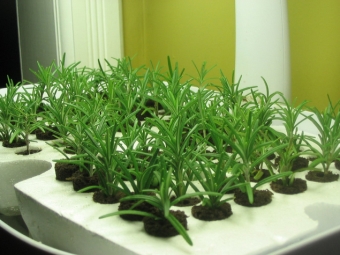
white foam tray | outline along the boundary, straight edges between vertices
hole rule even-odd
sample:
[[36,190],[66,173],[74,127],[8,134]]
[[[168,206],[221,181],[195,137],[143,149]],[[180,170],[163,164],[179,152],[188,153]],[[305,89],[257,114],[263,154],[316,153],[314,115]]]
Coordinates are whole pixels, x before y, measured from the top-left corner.
[[[103,205],[92,202],[92,193],[79,194],[73,191],[71,183],[56,181],[52,162],[52,169],[36,177],[14,184],[22,215],[30,231],[31,236],[36,240],[58,249],[77,254],[108,254],[113,251],[117,254],[220,254],[261,254],[276,253],[280,250],[295,247],[305,246],[340,230],[340,182],[322,183],[308,182],[308,191],[295,195],[285,195],[274,193],[273,200],[269,205],[257,208],[251,208],[240,206],[231,201],[233,215],[229,218],[221,221],[209,222],[200,221],[191,216],[190,208],[176,208],[185,211],[188,216],[188,232],[194,243],[192,247],[187,244],[181,236],[166,238],[158,238],[147,235],[144,231],[142,223],[128,222],[117,216],[98,220],[100,216],[117,210],[118,205]],[[56,157],[55,153],[50,156],[44,152],[44,158],[49,161]],[[304,178],[305,173],[298,173],[297,177]],[[331,171],[338,172],[333,165]],[[268,184],[261,189],[269,188]]]
[[[303,249],[315,242],[339,235],[340,229],[340,186],[339,181],[331,183],[318,183],[308,182],[308,190],[302,194],[294,195],[288,195],[274,194],[272,203],[266,206],[258,208],[249,208],[238,205],[231,201],[233,215],[229,218],[221,221],[209,222],[200,221],[192,217],[189,208],[177,208],[185,211],[188,216],[188,232],[194,243],[192,247],[187,244],[181,236],[166,238],[158,238],[147,235],[144,231],[142,223],[127,222],[116,216],[98,220],[100,216],[117,210],[118,205],[103,205],[92,202],[92,193],[80,194],[73,191],[71,183],[55,181],[54,164],[51,160],[61,158],[60,154],[42,142],[31,145],[44,149],[40,153],[27,156],[18,156],[13,152],[19,149],[0,148],[1,157],[0,162],[14,162],[29,159],[38,163],[43,160],[51,164],[51,169],[39,175],[15,184],[16,193],[21,213],[33,239],[46,245],[60,250],[77,254],[155,254],[262,254],[292,252]],[[316,132],[309,122],[305,122],[301,129],[312,133]],[[11,168],[0,168],[0,172],[11,171]],[[300,173],[297,177],[304,178],[305,173]],[[269,188],[268,185],[260,188]]]
[[254,208],[243,207],[231,202],[233,214],[230,218],[221,221],[211,222],[200,221],[190,216],[190,208],[180,208],[189,216],[188,220],[189,234],[195,244],[191,247],[185,243],[181,236],[169,238],[156,238],[148,235],[144,232],[142,223],[133,223],[125,221],[118,217],[112,217],[98,220],[98,216],[118,210],[116,205],[103,205],[92,202],[91,194],[80,194],[73,191],[70,183],[66,183],[55,181],[53,170],[39,176],[19,183],[15,185],[20,206],[20,210],[33,238],[53,247],[77,254],[108,254],[114,250],[116,254],[232,254],[267,253],[300,242],[313,236],[340,228],[340,200],[338,195],[340,191],[340,186],[338,182],[324,184],[308,182],[308,190],[301,194],[292,196],[288,195],[275,194],[272,203],[264,207]]

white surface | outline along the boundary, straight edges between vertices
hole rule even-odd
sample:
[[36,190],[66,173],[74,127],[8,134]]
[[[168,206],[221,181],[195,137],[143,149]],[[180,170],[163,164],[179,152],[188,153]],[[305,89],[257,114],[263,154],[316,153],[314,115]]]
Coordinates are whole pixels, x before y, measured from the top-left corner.
[[[324,184],[308,182],[308,190],[301,194],[291,196],[278,194],[274,194],[272,203],[264,207],[256,208],[247,208],[231,202],[233,214],[229,219],[213,222],[200,221],[192,217],[190,213],[190,208],[178,208],[185,211],[188,216],[188,232],[194,243],[193,247],[188,246],[181,236],[166,239],[151,237],[144,232],[142,223],[133,223],[125,221],[118,217],[112,217],[104,219],[97,219],[101,215],[112,212],[117,210],[118,205],[103,205],[92,202],[92,194],[79,194],[74,192],[70,183],[56,182],[52,170],[39,176],[15,185],[21,206],[21,210],[26,223],[35,239],[57,248],[80,254],[107,254],[111,249],[120,250],[117,254],[242,254],[276,249],[289,244],[304,240],[314,234],[326,231],[333,227],[339,227],[340,223],[339,217],[340,203],[338,196],[340,189],[339,182],[328,183]],[[95,251],[96,247],[100,247],[100,251]],[[92,231],[86,234],[86,230]],[[247,245],[244,245],[246,239]]]
[[[19,148],[12,148],[14,149],[0,147],[1,154],[0,165],[0,227],[20,240],[42,251],[58,255],[69,255],[71,254],[60,250],[58,250],[36,241],[28,237],[26,231],[18,220],[20,214],[19,207],[13,185],[18,182],[23,180],[40,174],[52,168],[51,162],[43,160],[47,157],[42,153],[34,154],[27,156],[21,156],[14,154]],[[44,141],[38,143],[43,147],[43,151],[54,157],[59,155],[46,146]]]
[[24,180],[40,174],[46,171],[51,168],[51,163],[47,161],[39,160],[17,160],[19,161],[4,162],[0,162],[0,171],[1,175],[0,182],[0,214],[11,216],[20,215],[20,213],[16,197],[14,190],[14,184]]
[[235,0],[236,16],[236,45],[235,68],[235,75],[236,81],[242,75],[240,87],[243,88],[253,86],[258,86],[260,92],[265,92],[265,86],[261,76],[267,81],[271,92],[278,91],[282,92],[288,100],[290,97],[290,59],[287,5],[286,0]]
[[[107,254],[114,250],[116,254],[232,254],[253,254],[274,252],[279,249],[309,241],[320,237],[340,228],[340,200],[338,196],[340,189],[339,182],[325,183],[308,182],[308,188],[306,192],[296,195],[285,195],[274,193],[273,200],[269,205],[257,208],[251,208],[240,206],[231,201],[233,215],[229,218],[221,221],[211,222],[200,221],[192,217],[190,212],[191,208],[176,208],[185,211],[188,216],[188,232],[194,244],[191,248],[181,236],[169,238],[156,238],[148,235],[144,232],[142,222],[134,223],[125,221],[118,216],[102,219],[97,219],[100,216],[117,210],[118,204],[112,205],[103,205],[92,202],[92,194],[80,194],[74,192],[70,183],[56,181],[54,171],[50,170],[38,176],[15,185],[19,201],[21,205],[20,209],[33,238],[53,247],[77,254]],[[301,173],[296,176],[304,178],[305,173]],[[262,189],[269,188],[267,184]],[[306,122],[306,128],[310,125]]]

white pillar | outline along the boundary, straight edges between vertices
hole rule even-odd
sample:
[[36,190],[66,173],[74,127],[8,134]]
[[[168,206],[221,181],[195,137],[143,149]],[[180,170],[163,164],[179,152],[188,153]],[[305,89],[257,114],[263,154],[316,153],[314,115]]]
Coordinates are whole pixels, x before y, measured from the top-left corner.
[[287,99],[290,99],[290,62],[289,39],[287,4],[286,0],[236,0],[236,51],[235,74],[236,81],[242,75],[240,87],[243,88],[253,86],[258,86],[259,91],[265,92],[265,87],[261,75],[268,83],[270,92],[281,91]]

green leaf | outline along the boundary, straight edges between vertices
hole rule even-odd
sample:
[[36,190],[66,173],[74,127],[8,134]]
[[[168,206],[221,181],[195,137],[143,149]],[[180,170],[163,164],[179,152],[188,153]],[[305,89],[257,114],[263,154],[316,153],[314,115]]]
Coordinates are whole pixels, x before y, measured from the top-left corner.
[[166,218],[178,232],[185,240],[188,244],[192,246],[193,244],[193,243],[191,239],[187,233],[186,229],[183,226],[176,218],[176,217],[171,214],[169,214]]

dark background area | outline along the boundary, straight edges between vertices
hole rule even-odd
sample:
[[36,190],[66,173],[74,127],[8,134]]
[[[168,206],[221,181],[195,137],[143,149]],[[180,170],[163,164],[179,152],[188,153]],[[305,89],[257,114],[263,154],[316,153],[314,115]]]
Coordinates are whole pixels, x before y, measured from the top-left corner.
[[38,255],[45,255],[49,254],[33,247],[28,244],[27,244],[13,236],[1,228],[0,227],[0,232],[1,254],[8,255],[16,254],[17,255],[23,254]]
[[1,33],[0,68],[0,87],[2,88],[6,86],[7,80],[7,75],[12,79],[15,84],[21,81],[20,61],[18,33],[16,11],[16,0],[0,0],[0,29]]

